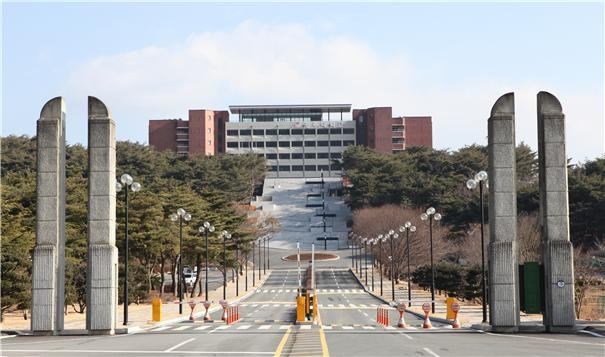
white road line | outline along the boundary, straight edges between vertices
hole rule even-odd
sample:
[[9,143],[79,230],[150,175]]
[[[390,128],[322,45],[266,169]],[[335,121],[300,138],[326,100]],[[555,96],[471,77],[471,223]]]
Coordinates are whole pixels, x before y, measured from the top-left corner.
[[581,341],[566,340],[554,339],[537,337],[531,336],[509,335],[503,335],[487,332],[486,333],[486,334],[499,337],[507,337],[524,338],[542,340],[553,342],[570,343],[601,346],[604,345],[599,343],[579,342]]
[[219,326],[214,330],[223,330],[227,329],[231,327],[231,325],[221,325],[223,326]]
[[353,326],[342,326],[342,329],[348,330],[352,330],[353,328]]
[[355,308],[358,307],[354,304],[349,304],[349,307]]
[[150,330],[154,332],[157,331],[161,331],[174,327],[172,326],[161,326],[163,327],[159,327],[152,330]]
[[368,314],[364,312],[363,314],[366,316],[370,316]]
[[430,348],[424,347],[423,349],[433,356],[436,357],[440,357],[439,355],[429,349]]
[[346,305],[342,304],[337,305],[340,307],[344,307]]
[[267,304],[265,304],[260,307],[266,307],[270,306]]
[[[113,354],[122,355],[132,354],[139,355],[147,354],[151,355],[160,353],[156,350],[59,350],[63,354],[70,354],[83,355],[93,353]],[[164,353],[172,354],[183,354],[198,355],[202,354],[223,355],[274,355],[274,352],[246,351],[173,351]],[[18,350],[9,350],[3,349],[4,352],[36,353],[40,354],[49,353],[57,353],[57,350],[44,350],[40,349],[36,350],[32,349],[24,350],[20,349]]]
[[262,330],[266,330],[271,328],[273,326],[271,325],[262,325],[257,329]]
[[272,290],[269,292],[274,293],[275,293],[275,290]]
[[252,307],[256,307],[259,305],[257,304],[253,304]]
[[389,330],[393,330],[396,328],[392,326],[384,326],[385,329]]
[[195,338],[191,338],[189,339],[184,341],[168,349],[164,350],[164,352],[170,352],[190,342],[195,340]]
[[8,335],[6,336],[1,336],[0,339],[4,339],[14,337],[18,335]]
[[311,329],[311,325],[301,325],[300,328],[302,330],[307,330]]
[[332,326],[330,325],[324,325],[323,324],[322,329],[329,330],[333,329],[332,328]]
[[241,304],[238,306],[244,307],[248,306],[248,304]]
[[236,328],[239,330],[245,330],[250,328],[252,326],[250,325],[243,325]]
[[326,305],[329,307],[333,307],[335,305],[331,304]]
[[281,330],[288,329],[290,325],[280,325],[279,329]]
[[372,326],[364,326],[361,328],[368,330],[373,330],[376,329]]
[[173,329],[171,330],[173,331],[180,331],[188,329],[194,326],[179,326],[181,327],[177,327]]
[[263,293],[268,293],[269,290],[263,290]]
[[360,307],[368,307],[364,304],[359,304]]
[[282,293],[284,291],[280,289],[279,291],[278,289],[278,293]]
[[195,330],[203,330],[207,329],[211,327],[210,325],[206,325],[202,326],[195,328]]

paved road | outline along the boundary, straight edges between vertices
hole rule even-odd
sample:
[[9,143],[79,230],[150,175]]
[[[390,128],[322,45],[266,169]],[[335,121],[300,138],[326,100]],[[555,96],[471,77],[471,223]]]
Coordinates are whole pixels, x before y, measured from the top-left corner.
[[[185,322],[172,324],[130,335],[104,336],[20,337],[2,339],[2,356],[99,356],[116,355],[121,356],[192,355],[260,356],[269,355],[296,356],[397,356],[408,355],[433,357],[438,356],[601,356],[605,355],[604,340],[589,336],[536,334],[526,335],[502,335],[482,333],[465,329],[455,330],[437,323],[428,331],[418,327],[422,320],[405,313],[406,322],[417,329],[401,329],[379,326],[375,321],[376,308],[381,302],[363,291],[352,275],[339,264],[333,266],[326,264],[316,272],[321,325],[291,325],[295,312],[295,301],[297,282],[297,271],[291,266],[283,265],[285,269],[274,270],[265,283],[240,302],[240,321],[228,326],[221,323]],[[390,316],[392,325],[396,324],[398,315],[393,311]],[[211,316],[218,321],[221,314],[217,312]]]

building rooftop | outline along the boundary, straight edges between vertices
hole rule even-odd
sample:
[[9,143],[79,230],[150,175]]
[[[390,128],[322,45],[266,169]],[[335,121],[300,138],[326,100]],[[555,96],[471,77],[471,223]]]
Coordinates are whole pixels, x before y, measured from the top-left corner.
[[229,106],[231,114],[250,114],[273,113],[313,113],[336,112],[351,112],[351,104],[294,104],[292,105],[233,105]]

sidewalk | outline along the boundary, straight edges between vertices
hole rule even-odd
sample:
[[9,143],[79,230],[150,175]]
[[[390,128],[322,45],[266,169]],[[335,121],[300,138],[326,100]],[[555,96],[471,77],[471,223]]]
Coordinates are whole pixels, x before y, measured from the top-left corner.
[[[191,309],[187,303],[192,300],[198,303],[194,310],[194,316],[198,317],[203,316],[205,310],[201,302],[205,301],[205,294],[199,297],[190,298],[188,293],[184,297],[183,315],[179,315],[178,310],[178,304],[174,303],[163,303],[161,311],[161,322],[155,322],[151,321],[152,315],[152,308],[151,303],[137,304],[130,304],[128,310],[129,316],[129,322],[128,326],[123,326],[123,304],[118,306],[117,311],[117,321],[116,326],[117,330],[127,327],[129,332],[134,332],[138,330],[146,329],[161,325],[189,319]],[[267,270],[266,274],[262,274],[260,283],[258,277],[258,271],[256,271],[256,286],[252,288],[252,270],[248,269],[248,291],[245,291],[245,275],[239,277],[239,296],[235,297],[235,282],[227,281],[227,287],[226,292],[227,300],[231,303],[237,302],[263,284],[271,272],[271,270]],[[1,326],[2,331],[19,331],[27,333],[31,327],[31,321],[23,319],[22,314],[7,314],[4,319]],[[73,312],[65,315],[64,330],[84,330],[86,327],[86,314]],[[223,287],[221,287],[209,292],[209,298],[212,304],[209,310],[211,312],[215,311],[219,309],[218,301],[223,298]]]
[[[355,275],[368,291],[379,297],[387,301],[392,301],[392,293],[391,282],[386,275],[383,278],[383,293],[381,297],[380,292],[380,275],[376,268],[374,270],[374,289],[372,292],[371,271],[369,271],[368,278],[368,284],[366,285],[365,270],[360,276],[355,269],[351,269]],[[463,327],[468,327],[481,324],[483,319],[482,309],[482,305],[467,301],[460,301],[456,300],[460,305],[460,310],[458,314],[459,321]],[[417,289],[412,283],[411,296],[412,306],[407,308],[408,311],[424,316],[422,308],[422,304],[431,301],[431,297],[430,290]],[[605,321],[576,320],[576,329],[594,332],[601,334],[605,331]],[[435,293],[435,313],[430,315],[431,318],[446,319],[446,296],[438,294],[437,290]],[[528,314],[520,312],[521,324],[526,326],[537,325],[542,325],[543,319],[542,314]],[[395,300],[408,300],[408,296],[407,281],[400,280],[399,284],[395,284]],[[489,317],[489,306],[487,306],[488,319]]]

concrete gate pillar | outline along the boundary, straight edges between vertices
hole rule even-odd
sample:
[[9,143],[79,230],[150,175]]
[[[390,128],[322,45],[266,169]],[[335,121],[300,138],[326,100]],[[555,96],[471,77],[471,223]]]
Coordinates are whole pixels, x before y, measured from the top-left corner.
[[115,211],[116,207],[115,176],[116,159],[115,142],[115,124],[107,107],[97,98],[88,96],[88,142],[89,164],[88,209],[88,256],[87,279],[87,328],[90,334],[114,334],[116,325],[117,309],[118,253],[115,244]]
[[544,270],[545,274],[545,301],[544,324],[547,330],[552,332],[572,329],[575,324],[573,260],[573,248],[570,241],[569,228],[568,197],[567,164],[565,144],[565,120],[561,105],[557,98],[548,92],[538,92],[537,99],[539,173],[540,217]]
[[37,199],[36,222],[36,243],[33,256],[32,291],[32,307],[31,330],[36,334],[58,334],[63,328],[63,321],[65,265],[64,253],[65,249],[65,104],[62,97],[57,97],[50,100],[44,105],[37,123]]
[[489,254],[489,309],[490,323],[494,331],[511,332],[517,332],[520,320],[518,288],[517,235],[516,174],[515,143],[515,124],[514,93],[507,93],[499,98],[492,108],[490,117],[488,121],[488,167],[490,184],[489,205],[489,229],[490,233]]

